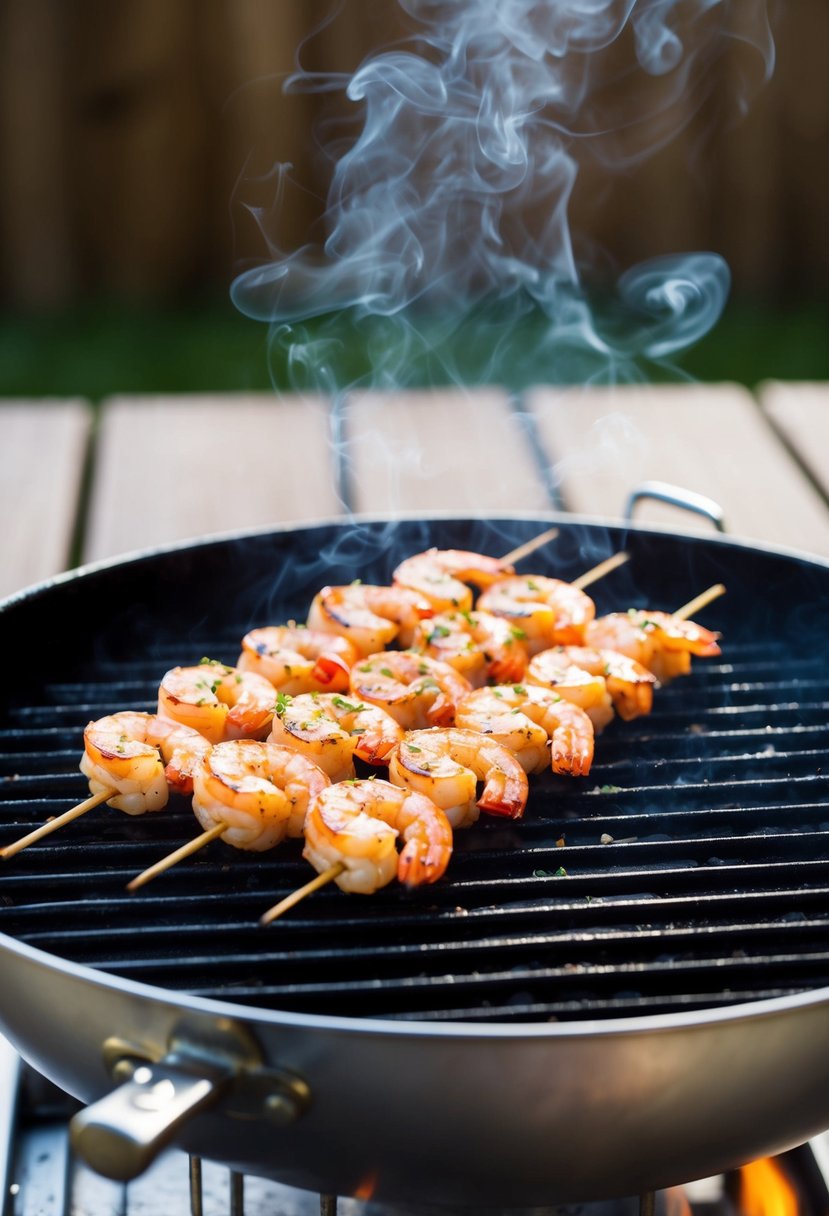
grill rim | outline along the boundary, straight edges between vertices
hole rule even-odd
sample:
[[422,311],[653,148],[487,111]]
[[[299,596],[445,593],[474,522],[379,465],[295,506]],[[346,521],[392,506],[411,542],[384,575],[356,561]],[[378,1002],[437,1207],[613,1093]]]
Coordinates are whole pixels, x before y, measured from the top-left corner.
[[[829,1005],[829,985],[765,999],[742,1001],[700,1010],[569,1020],[558,1023],[539,1022],[424,1020],[397,1015],[392,1018],[295,1012],[201,996],[125,977],[55,955],[0,931],[0,948],[47,970],[51,967],[101,989],[155,1000],[172,1008],[310,1030],[377,1034],[439,1038],[445,1030],[450,1038],[559,1039],[604,1036],[613,1037],[664,1030],[676,1030],[776,1016],[787,1011]],[[646,545],[650,536],[715,550],[793,561],[813,569],[829,571],[829,558],[716,533],[708,536],[659,525],[644,525],[597,516],[524,511],[499,513],[497,517],[459,515],[455,512],[401,512],[393,517],[370,514],[299,521],[247,530],[221,532],[136,551],[87,564],[22,589],[0,601],[0,617],[9,610],[18,610],[63,587],[71,587],[102,574],[118,574],[165,557],[192,556],[217,545],[290,537],[297,533],[331,530],[344,534],[359,527],[393,529],[401,525],[423,526],[430,531],[441,525],[497,530],[502,526],[530,525],[537,531],[557,524],[564,532],[585,529],[589,532],[617,534],[620,549],[632,533]]]

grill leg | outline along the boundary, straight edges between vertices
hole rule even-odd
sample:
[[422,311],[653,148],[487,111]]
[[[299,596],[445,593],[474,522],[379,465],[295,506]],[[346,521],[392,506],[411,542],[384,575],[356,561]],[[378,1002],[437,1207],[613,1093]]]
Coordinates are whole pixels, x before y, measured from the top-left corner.
[[203,1216],[202,1162],[199,1156],[189,1156],[190,1205],[191,1216]]
[[230,1216],[244,1216],[244,1174],[234,1171],[230,1171]]
[[337,1208],[338,1204],[336,1195],[324,1195],[320,1194],[320,1216],[337,1216]]
[[654,1216],[655,1212],[655,1192],[649,1192],[639,1196],[639,1216]]

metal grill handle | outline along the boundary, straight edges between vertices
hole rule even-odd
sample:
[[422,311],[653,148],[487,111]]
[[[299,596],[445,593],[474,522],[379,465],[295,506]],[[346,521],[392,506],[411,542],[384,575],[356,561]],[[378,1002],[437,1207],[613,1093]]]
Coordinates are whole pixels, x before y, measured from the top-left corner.
[[703,516],[711,521],[720,533],[726,531],[723,509],[715,500],[703,495],[659,481],[646,481],[632,491],[626,502],[623,515],[626,522],[631,522],[637,502],[644,499],[651,499],[667,503]]

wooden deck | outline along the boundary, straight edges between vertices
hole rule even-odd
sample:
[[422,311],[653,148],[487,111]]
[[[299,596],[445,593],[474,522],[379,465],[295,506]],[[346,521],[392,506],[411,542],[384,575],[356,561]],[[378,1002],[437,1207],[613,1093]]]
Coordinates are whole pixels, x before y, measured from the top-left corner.
[[[96,408],[81,400],[0,401],[0,442],[6,474],[0,487],[1,516],[6,520],[0,595],[8,594],[77,564],[213,533],[356,514],[453,513],[467,515],[563,510],[608,519],[620,518],[630,491],[657,479],[710,498],[721,506],[727,531],[733,536],[829,558],[829,385],[769,382],[754,394],[734,385],[645,386],[565,391],[539,388],[517,401],[495,388],[352,396],[338,413],[324,399],[260,395],[115,397]],[[634,518],[685,532],[711,531],[710,520],[657,502],[643,501]]]

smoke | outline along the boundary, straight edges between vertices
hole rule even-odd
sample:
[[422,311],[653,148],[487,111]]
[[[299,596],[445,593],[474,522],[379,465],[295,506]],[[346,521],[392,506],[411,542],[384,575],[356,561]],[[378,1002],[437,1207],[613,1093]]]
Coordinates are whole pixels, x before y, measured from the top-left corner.
[[[362,116],[359,133],[334,164],[327,204],[325,243],[274,255],[267,264],[241,273],[232,286],[232,299],[244,314],[272,325],[271,355],[292,386],[333,392],[357,384],[391,387],[426,381],[525,383],[640,378],[643,364],[666,361],[714,326],[727,300],[730,272],[720,256],[708,252],[664,256],[625,270],[611,290],[593,281],[574,251],[572,201],[580,166],[590,160],[608,174],[622,172],[667,143],[708,98],[716,64],[732,40],[750,41],[759,53],[762,77],[772,70],[773,50],[762,0],[398,0],[413,25],[410,39],[368,57],[349,78],[298,73],[285,86],[290,89],[341,90]],[[735,99],[738,107],[747,105],[748,88]]]

